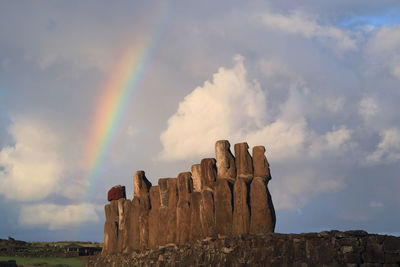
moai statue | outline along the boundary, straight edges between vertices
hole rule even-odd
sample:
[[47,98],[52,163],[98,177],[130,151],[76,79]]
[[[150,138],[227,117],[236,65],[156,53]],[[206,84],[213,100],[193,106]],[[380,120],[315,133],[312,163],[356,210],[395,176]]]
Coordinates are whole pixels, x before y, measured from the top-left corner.
[[122,199],[117,200],[118,212],[118,246],[117,251],[120,253],[127,252],[129,249],[129,228],[130,212],[131,200],[128,200],[124,198],[120,198]]
[[265,146],[255,146],[253,149],[254,178],[251,184],[250,191],[251,216],[250,231],[252,233],[270,233],[274,232],[276,220],[275,212],[271,196],[268,189],[268,183],[271,177],[268,160],[265,156]]
[[139,198],[133,198],[131,202],[129,215],[128,238],[128,245],[129,251],[135,251],[139,250],[140,246],[140,227],[139,220],[140,202]]
[[202,232],[201,217],[201,213],[200,213],[202,197],[202,193],[200,192],[193,192],[190,196],[190,235],[189,240],[192,242],[200,239],[204,237],[203,230]]
[[148,248],[149,228],[148,222],[149,216],[150,206],[151,208],[150,201],[150,196],[149,192],[151,187],[151,183],[146,177],[144,171],[136,171],[134,177],[134,198],[139,198],[139,249],[144,249]]
[[190,172],[185,172],[179,174],[177,178],[178,198],[177,211],[177,227],[176,225],[177,233],[177,243],[181,244],[189,242],[190,234],[190,223],[191,217],[190,200],[190,196],[193,190],[192,180]]
[[216,234],[215,219],[215,213],[214,196],[212,191],[210,190],[204,190],[201,192],[200,213],[200,218],[202,233],[203,237],[212,237]]
[[247,183],[251,183],[251,181],[253,177],[253,165],[252,158],[248,151],[249,145],[245,142],[241,143],[239,143],[234,145],[235,156],[236,160],[236,165],[237,177],[245,179]]
[[191,170],[192,174],[193,186],[193,191],[196,192],[201,192],[203,187],[202,186],[201,169],[201,164],[194,164],[196,165],[192,165]]
[[221,235],[228,236],[232,234],[233,210],[232,202],[233,198],[232,193],[232,186],[231,182],[227,179],[218,179],[215,186],[214,193],[215,217],[215,225],[216,233]]
[[167,228],[166,243],[176,243],[177,241],[177,213],[178,195],[177,182],[177,178],[170,178],[167,180],[168,200],[168,207],[167,224]]
[[112,254],[117,253],[121,251],[123,246],[123,240],[122,236],[125,234],[126,226],[126,218],[123,206],[126,197],[125,186],[118,185],[113,187],[109,190],[107,194],[107,198],[110,202],[110,204],[105,205],[105,215],[106,219],[104,227],[104,237],[103,254]]
[[229,141],[225,140],[220,140],[216,142],[215,147],[216,160],[217,170],[217,179],[228,179],[234,182],[236,178],[236,170],[235,159],[230,150],[230,145]]
[[170,178],[162,178],[158,180],[159,190],[160,205],[159,212],[159,226],[158,241],[158,245],[163,245],[167,244],[167,236],[168,228],[165,226],[168,225],[168,219],[169,215],[168,204],[169,195],[168,188],[168,179]]
[[234,235],[245,234],[249,232],[250,226],[250,219],[249,194],[249,185],[247,184],[245,179],[241,178],[237,178],[234,186],[234,190],[233,194],[234,196],[234,203],[233,220],[232,231]]
[[104,243],[102,251],[103,256],[104,255],[117,253],[118,243],[118,229],[119,231],[118,222],[118,207],[117,200],[112,200],[110,204],[105,205],[105,213],[106,221],[104,227]]
[[216,161],[214,158],[207,158],[201,160],[201,179],[202,188],[203,190],[208,189],[213,190],[217,176]]
[[160,200],[160,193],[159,186],[152,186],[150,189],[150,196],[151,208],[149,214],[149,240],[148,244],[149,248],[156,248],[158,247],[159,227],[159,222]]
[[254,177],[258,177],[265,178],[267,182],[272,179],[271,178],[270,170],[268,161],[265,155],[265,147],[263,146],[257,146],[253,147],[253,161],[254,173]]

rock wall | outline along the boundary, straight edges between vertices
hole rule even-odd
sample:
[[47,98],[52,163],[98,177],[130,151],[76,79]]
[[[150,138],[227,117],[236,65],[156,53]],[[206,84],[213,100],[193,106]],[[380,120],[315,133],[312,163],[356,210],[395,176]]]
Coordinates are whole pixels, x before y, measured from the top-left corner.
[[206,158],[191,167],[191,172],[180,173],[176,178],[160,178],[157,186],[152,186],[146,177],[144,171],[137,171],[133,177],[134,189],[134,196],[133,200],[126,199],[125,186],[114,186],[108,193],[108,199],[110,203],[105,206],[106,221],[104,228],[104,242],[102,254],[107,255],[137,251],[154,248],[168,244],[179,244],[192,243],[207,237],[234,236],[250,233],[270,233],[274,232],[276,218],[271,196],[267,185],[271,178],[269,164],[265,156],[265,148],[261,146],[253,147],[253,158],[249,152],[247,143],[234,144],[234,157],[230,150],[230,143],[226,140],[216,141],[215,148],[216,158]]
[[216,238],[208,238],[194,242],[193,244],[172,245],[162,246],[157,249],[134,252],[129,254],[107,255],[89,258],[86,266],[177,266],[283,266],[359,266],[364,267],[387,266],[400,266],[400,237],[369,234],[364,231],[350,231],[344,232],[330,231],[329,232],[298,234],[249,234],[236,236]]

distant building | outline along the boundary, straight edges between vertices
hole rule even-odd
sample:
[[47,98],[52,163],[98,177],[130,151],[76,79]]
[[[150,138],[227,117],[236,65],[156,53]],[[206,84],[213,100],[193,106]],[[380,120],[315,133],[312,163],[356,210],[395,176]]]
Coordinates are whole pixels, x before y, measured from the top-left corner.
[[72,257],[84,256],[95,255],[101,252],[101,248],[99,247],[92,247],[80,246],[82,245],[72,243],[64,247],[66,255]]

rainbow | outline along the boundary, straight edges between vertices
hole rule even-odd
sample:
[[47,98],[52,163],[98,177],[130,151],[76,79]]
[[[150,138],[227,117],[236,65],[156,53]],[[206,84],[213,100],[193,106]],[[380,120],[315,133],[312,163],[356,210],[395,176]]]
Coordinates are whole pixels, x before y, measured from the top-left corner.
[[85,149],[85,165],[88,169],[87,183],[88,182],[88,191],[86,194],[87,199],[91,194],[92,184],[94,180],[98,176],[104,161],[106,155],[111,145],[113,140],[121,126],[125,112],[135,93],[138,89],[149,59],[145,56],[150,52],[146,52],[144,47],[138,49],[130,49],[122,55],[122,59],[112,73],[105,85],[102,93],[99,98],[93,116],[92,114],[93,121],[88,136]]
[[128,109],[134,100],[135,94],[139,89],[142,81],[150,66],[157,46],[160,42],[161,36],[161,28],[165,28],[165,15],[163,20],[159,21],[155,31],[147,38],[134,41],[130,47],[120,50],[124,51],[120,57],[121,59],[108,79],[96,104],[94,114],[90,117],[94,119],[91,125],[84,150],[84,168],[87,170],[86,183],[87,188],[83,197],[84,202],[88,202],[93,193],[95,186],[95,182],[101,172],[101,168],[104,164],[104,160],[116,136],[120,129],[126,115]]

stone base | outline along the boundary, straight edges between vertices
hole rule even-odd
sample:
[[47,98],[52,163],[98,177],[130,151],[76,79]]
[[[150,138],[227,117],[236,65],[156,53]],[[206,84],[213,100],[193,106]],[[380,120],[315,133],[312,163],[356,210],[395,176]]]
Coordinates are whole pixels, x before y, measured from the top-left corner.
[[234,237],[218,238],[208,238],[189,244],[164,246],[154,250],[147,250],[135,253],[98,256],[90,257],[85,266],[197,266],[400,266],[400,237],[369,234],[364,231],[349,231],[345,232],[329,231],[329,232],[297,234],[250,234]]

